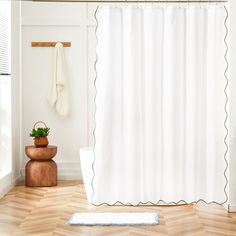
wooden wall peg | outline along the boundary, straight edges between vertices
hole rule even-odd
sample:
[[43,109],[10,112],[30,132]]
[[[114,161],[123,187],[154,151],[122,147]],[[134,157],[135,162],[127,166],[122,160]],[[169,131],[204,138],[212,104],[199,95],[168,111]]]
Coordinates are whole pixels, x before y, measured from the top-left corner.
[[[34,47],[55,47],[55,46],[57,42],[31,42],[31,46]],[[61,42],[63,45],[63,47],[71,47],[71,42]]]

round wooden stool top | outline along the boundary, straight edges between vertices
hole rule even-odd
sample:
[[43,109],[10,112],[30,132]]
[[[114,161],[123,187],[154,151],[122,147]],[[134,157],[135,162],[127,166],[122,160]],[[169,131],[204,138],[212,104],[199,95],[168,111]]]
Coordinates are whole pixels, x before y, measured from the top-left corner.
[[32,145],[33,146],[26,146],[25,148],[25,152],[28,157],[32,160],[46,161],[50,160],[56,155],[57,151],[57,146],[49,145],[46,147],[36,147]]

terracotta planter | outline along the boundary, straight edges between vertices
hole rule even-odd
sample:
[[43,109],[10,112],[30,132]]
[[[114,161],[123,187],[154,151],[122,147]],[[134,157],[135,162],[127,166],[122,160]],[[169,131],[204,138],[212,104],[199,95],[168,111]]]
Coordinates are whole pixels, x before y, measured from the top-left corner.
[[47,137],[38,137],[40,138],[35,138],[34,141],[35,146],[38,147],[47,147],[48,145],[48,141]]

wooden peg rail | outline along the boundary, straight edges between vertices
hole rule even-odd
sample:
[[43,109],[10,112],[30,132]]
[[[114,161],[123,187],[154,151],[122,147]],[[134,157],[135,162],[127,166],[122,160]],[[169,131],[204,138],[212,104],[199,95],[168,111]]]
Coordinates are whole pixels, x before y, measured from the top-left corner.
[[[55,46],[57,42],[32,42],[31,45],[33,47],[55,47]],[[63,47],[71,47],[71,42],[61,42],[63,45]]]

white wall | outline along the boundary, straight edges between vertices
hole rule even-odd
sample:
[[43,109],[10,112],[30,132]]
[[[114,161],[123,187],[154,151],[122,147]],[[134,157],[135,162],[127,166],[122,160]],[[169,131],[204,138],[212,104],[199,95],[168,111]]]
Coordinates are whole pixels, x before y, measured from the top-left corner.
[[229,39],[230,45],[229,51],[230,57],[229,56],[230,69],[230,73],[228,73],[229,77],[229,88],[228,90],[230,94],[229,98],[230,102],[229,111],[230,129],[229,136],[229,148],[230,152],[229,161],[229,199],[230,205],[229,209],[236,212],[236,170],[235,172],[236,164],[236,92],[235,94],[236,85],[236,31],[235,25],[236,19],[236,1],[232,0],[231,2],[230,0],[230,24],[228,24],[228,25],[230,29],[230,41]]
[[[31,139],[27,136],[34,122],[41,119],[45,121],[51,129],[50,142],[52,144],[58,145],[59,149],[56,159],[59,167],[59,174],[61,178],[81,178],[79,159],[79,148],[93,144],[93,137],[92,133],[94,123],[93,119],[94,107],[93,103],[94,89],[93,85],[94,73],[93,67],[95,58],[95,49],[96,41],[94,33],[96,23],[93,14],[95,8],[95,4],[73,3],[46,3],[22,2],[22,51],[23,111],[23,146],[32,143]],[[53,48],[31,48],[30,41],[52,41],[72,41],[72,48],[65,48],[66,59],[67,59],[72,98],[72,113],[68,118],[62,119],[56,115],[54,111],[47,105],[46,96],[49,82],[51,78],[52,70]],[[236,93],[233,92],[236,87],[236,61],[236,28],[233,26],[236,21],[236,1],[231,1],[230,11],[231,19],[231,44],[230,49],[231,55],[229,59],[231,66],[231,74],[228,73],[230,82],[228,91],[230,92],[230,100],[229,113],[230,123],[229,144],[230,152],[229,161],[230,165],[229,172],[229,200],[231,210],[236,210],[236,171],[234,171],[236,164]],[[21,168],[23,169],[26,159],[22,150],[21,156],[22,160]]]
[[[79,149],[92,144],[93,140],[92,134],[93,128],[93,107],[91,106],[93,98],[92,92],[93,82],[95,50],[95,23],[91,16],[86,4],[82,3],[46,3],[22,2],[22,124],[23,146],[31,144],[33,142],[29,135],[34,123],[39,120],[43,120],[52,129],[49,138],[50,144],[58,145],[58,153],[54,160],[58,163],[59,178],[68,179],[81,179],[79,155]],[[71,113],[68,117],[62,118],[49,106],[47,99],[53,72],[53,60],[54,48],[31,47],[31,41],[70,41],[72,45],[70,48],[64,48],[67,66],[70,94]],[[22,174],[24,174],[24,167],[27,160],[22,149]]]

